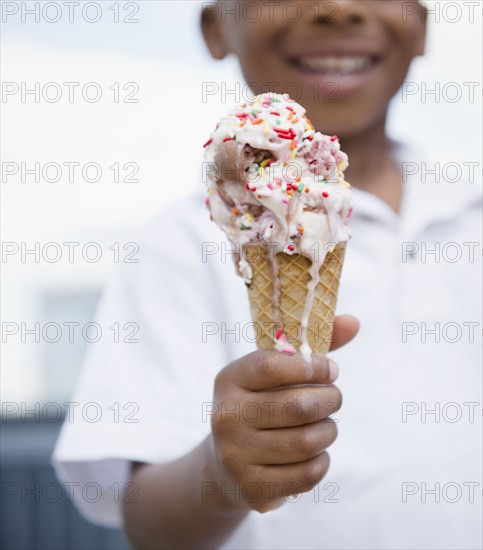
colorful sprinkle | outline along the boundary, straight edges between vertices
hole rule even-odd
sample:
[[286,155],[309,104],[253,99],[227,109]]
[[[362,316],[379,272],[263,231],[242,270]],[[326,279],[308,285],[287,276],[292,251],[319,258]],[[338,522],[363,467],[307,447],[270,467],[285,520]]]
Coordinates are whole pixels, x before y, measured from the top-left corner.
[[213,141],[213,138],[210,138],[203,146],[203,148],[205,148],[210,145]]
[[327,192],[323,192],[322,195],[324,198],[328,198],[329,197],[329,193]]

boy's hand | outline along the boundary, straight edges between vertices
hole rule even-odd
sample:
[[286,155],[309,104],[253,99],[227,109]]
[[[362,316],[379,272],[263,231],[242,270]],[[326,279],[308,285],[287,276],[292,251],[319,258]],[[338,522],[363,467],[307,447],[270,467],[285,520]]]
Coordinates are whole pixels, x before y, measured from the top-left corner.
[[[223,502],[263,512],[279,506],[287,496],[308,491],[320,482],[329,468],[329,457],[325,449],[335,441],[337,434],[336,424],[328,417],[340,408],[343,399],[339,389],[332,385],[338,374],[336,365],[324,356],[314,355],[310,370],[300,354],[289,357],[272,350],[261,350],[250,354],[230,364],[219,373],[215,381],[214,399],[218,410],[212,417],[212,437],[214,445],[214,477],[220,485],[219,492]],[[332,341],[332,350],[352,340],[358,330],[358,322],[352,317],[336,317],[334,331],[338,342]]]

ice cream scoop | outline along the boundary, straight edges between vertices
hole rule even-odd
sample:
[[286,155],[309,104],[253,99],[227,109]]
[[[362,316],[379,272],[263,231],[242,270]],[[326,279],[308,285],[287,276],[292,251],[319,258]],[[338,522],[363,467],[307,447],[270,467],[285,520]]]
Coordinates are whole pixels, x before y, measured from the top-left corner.
[[[302,256],[308,259],[309,280],[306,284],[306,295],[300,321],[300,336],[294,339],[304,356],[309,357],[312,350],[309,344],[308,330],[321,270],[328,256],[351,237],[347,222],[351,214],[351,190],[344,178],[344,171],[348,165],[347,155],[341,151],[338,136],[328,136],[316,131],[306,115],[305,109],[286,95],[267,93],[234,107],[218,124],[205,145],[205,172],[207,176],[208,205],[213,219],[237,246],[236,263],[238,272],[250,287],[256,274],[257,263],[247,251],[256,244],[263,251],[260,260],[270,264],[273,330],[271,345],[287,353],[297,350],[290,343],[284,328],[282,305],[283,293],[290,290],[281,288],[279,271],[281,254],[288,256]],[[256,340],[267,347],[265,334]]]

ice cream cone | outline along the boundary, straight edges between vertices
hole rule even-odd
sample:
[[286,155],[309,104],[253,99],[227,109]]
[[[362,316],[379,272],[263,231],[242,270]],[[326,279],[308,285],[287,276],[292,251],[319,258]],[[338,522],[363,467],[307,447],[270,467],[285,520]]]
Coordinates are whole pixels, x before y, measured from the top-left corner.
[[[284,253],[276,254],[275,267],[270,257],[269,249],[261,246],[250,246],[245,249],[245,257],[252,269],[253,275],[251,283],[247,285],[253,322],[257,338],[257,349],[273,349],[281,329],[289,344],[299,351],[302,341],[304,311],[312,278],[310,270],[312,264],[310,259],[300,254],[289,255]],[[337,245],[332,252],[328,253],[319,272],[320,279],[314,290],[314,298],[307,325],[307,341],[313,353],[325,354],[330,350],[339,284],[345,254],[346,242]]]
[[207,204],[213,220],[220,226],[238,250],[234,256],[237,271],[247,284],[258,349],[275,349],[285,354],[301,353],[306,361],[310,363],[312,352],[323,354],[329,351],[339,283],[346,243],[352,237],[348,222],[351,215],[351,185],[345,180],[344,172],[348,166],[348,157],[341,149],[338,137],[325,135],[315,130],[303,107],[285,95],[267,93],[235,106],[218,124],[205,145],[205,159],[210,169],[207,181]]

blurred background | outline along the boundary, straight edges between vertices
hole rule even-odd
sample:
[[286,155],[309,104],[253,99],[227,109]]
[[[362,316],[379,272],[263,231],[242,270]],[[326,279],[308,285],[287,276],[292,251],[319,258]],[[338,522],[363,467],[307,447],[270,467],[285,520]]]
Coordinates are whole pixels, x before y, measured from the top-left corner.
[[[213,62],[205,50],[199,30],[198,19],[203,2],[185,0],[80,2],[1,2],[1,107],[2,358],[1,381],[2,417],[2,548],[122,548],[126,545],[120,533],[91,526],[76,514],[64,493],[56,499],[50,454],[88,346],[95,346],[99,328],[91,324],[103,283],[121,262],[136,261],[136,230],[160,209],[192,192],[200,182],[201,147],[219,116],[247,93],[235,59]],[[427,55],[414,64],[406,88],[393,101],[389,131],[395,139],[412,142],[451,161],[478,161],[481,156],[481,136],[475,120],[481,120],[481,1],[461,2],[426,2],[430,10]],[[430,90],[440,86],[442,100],[428,99]],[[235,93],[222,97],[223,86]],[[54,491],[46,497],[45,487]]]

